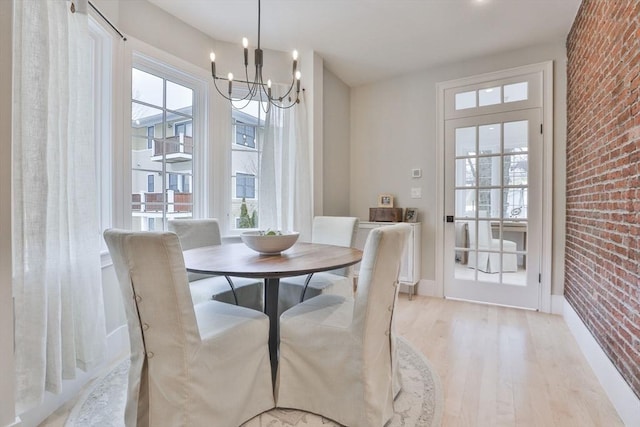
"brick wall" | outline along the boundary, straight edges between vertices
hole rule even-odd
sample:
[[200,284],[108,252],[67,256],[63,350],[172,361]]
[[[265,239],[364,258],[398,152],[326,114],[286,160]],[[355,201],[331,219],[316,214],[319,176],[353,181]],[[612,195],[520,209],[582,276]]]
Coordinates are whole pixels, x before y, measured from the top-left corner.
[[567,39],[568,72],[567,103],[567,207],[565,273],[565,296],[635,393],[640,397],[640,260],[640,18],[640,0],[584,0]]

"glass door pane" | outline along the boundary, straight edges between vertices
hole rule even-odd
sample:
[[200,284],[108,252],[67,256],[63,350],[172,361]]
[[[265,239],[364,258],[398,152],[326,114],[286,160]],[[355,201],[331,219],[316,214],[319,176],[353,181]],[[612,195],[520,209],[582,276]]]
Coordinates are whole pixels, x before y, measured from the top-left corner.
[[537,307],[540,239],[540,202],[535,203],[532,211],[532,194],[540,201],[539,171],[532,180],[531,171],[535,169],[531,162],[534,157],[539,165],[541,156],[539,129],[539,110],[524,110],[451,120],[447,122],[445,136],[447,165],[446,184],[447,212],[452,214],[452,227],[447,226],[445,233],[446,253],[450,254],[445,269],[445,296],[451,297],[525,307]]
[[192,217],[193,205],[193,117],[194,93],[192,89],[148,72],[132,68],[131,135],[132,229],[137,230],[165,230],[167,219]]
[[454,167],[455,185],[456,242],[454,250],[456,263],[455,278],[469,280],[477,280],[500,284],[521,285],[526,283],[527,192],[528,172],[527,156],[529,124],[526,119],[514,122],[499,122],[476,126],[456,128],[454,133],[455,157]]

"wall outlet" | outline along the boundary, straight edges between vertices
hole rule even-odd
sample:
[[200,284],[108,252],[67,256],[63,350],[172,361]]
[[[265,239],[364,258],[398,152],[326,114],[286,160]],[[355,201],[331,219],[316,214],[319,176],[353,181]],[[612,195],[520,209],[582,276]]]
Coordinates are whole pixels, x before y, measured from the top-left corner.
[[417,168],[411,170],[411,174],[412,178],[420,178],[421,176],[421,169]]
[[422,197],[421,192],[421,187],[413,187],[415,188],[411,188],[411,198],[414,199],[418,199]]

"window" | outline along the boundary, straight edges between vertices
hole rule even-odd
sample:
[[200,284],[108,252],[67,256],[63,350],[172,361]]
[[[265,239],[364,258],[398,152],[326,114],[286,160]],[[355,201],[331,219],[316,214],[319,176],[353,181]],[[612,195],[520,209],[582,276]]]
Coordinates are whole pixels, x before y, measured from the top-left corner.
[[178,191],[178,175],[170,173],[169,176],[169,190]]
[[231,171],[241,171],[231,175],[231,210],[230,217],[236,219],[230,224],[232,233],[236,229],[259,228],[258,200],[260,177],[259,178],[260,169],[261,141],[259,137],[264,127],[265,114],[258,101],[236,101],[232,110],[232,131],[233,139],[230,144],[231,148]]
[[148,149],[152,149],[153,147],[153,140],[155,133],[155,127],[153,126],[149,126],[147,129],[147,147]]
[[181,191],[187,193],[191,192],[190,191],[190,177],[186,175],[181,175]]
[[188,122],[176,123],[174,127],[174,135],[180,136],[181,135],[188,137],[192,137],[192,123],[193,122],[189,121]]
[[528,90],[529,92],[529,86],[527,81],[520,82],[471,91],[466,91],[455,94],[455,110],[463,110],[472,108],[489,106],[518,101],[524,101],[529,99]]
[[251,175],[242,173],[236,173],[236,198],[253,199],[255,198],[255,175]]
[[236,124],[236,139],[235,143],[247,147],[254,148],[256,147],[255,134],[256,125],[247,125],[243,124],[239,120]]
[[167,219],[193,216],[193,198],[192,192],[194,143],[193,120],[197,112],[194,108],[195,89],[187,83],[171,76],[179,74],[173,68],[158,64],[153,67],[142,65],[132,68],[131,133],[131,146],[132,230],[164,230]]

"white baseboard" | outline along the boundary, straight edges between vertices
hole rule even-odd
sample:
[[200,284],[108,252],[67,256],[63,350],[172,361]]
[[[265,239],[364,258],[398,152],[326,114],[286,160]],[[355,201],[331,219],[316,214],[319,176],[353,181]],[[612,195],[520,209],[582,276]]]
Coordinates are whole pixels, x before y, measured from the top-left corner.
[[21,417],[16,417],[14,422],[5,426],[6,427],[15,427],[22,426],[22,422],[20,418]]
[[551,314],[560,315],[564,314],[563,313],[563,309],[565,301],[564,296],[562,295],[551,295]]
[[123,359],[129,355],[130,351],[130,344],[127,324],[125,323],[110,333],[107,337],[107,344],[108,348],[107,357],[107,361],[115,361],[115,363],[119,363]]
[[623,422],[627,426],[640,426],[640,400],[634,393],[607,356],[571,305],[562,297],[564,301],[562,311],[564,319],[581,350]]
[[440,295],[436,285],[436,281],[434,280],[421,279],[417,286],[417,294],[422,296],[437,297],[442,298],[442,295]]

